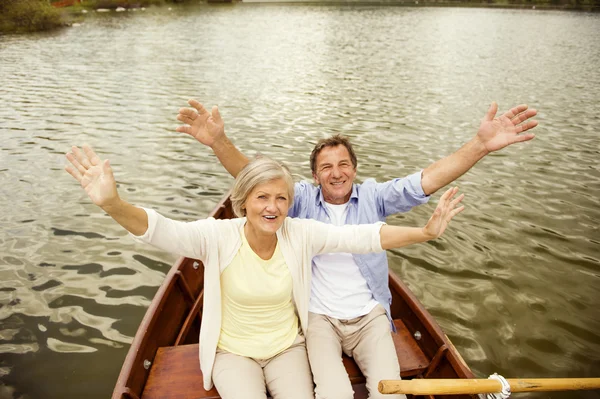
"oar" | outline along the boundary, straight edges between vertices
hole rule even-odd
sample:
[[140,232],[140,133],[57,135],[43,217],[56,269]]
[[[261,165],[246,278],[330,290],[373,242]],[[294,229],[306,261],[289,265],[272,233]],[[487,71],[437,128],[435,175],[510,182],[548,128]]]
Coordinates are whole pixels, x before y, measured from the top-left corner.
[[[380,393],[385,394],[441,395],[469,394],[497,393],[502,391],[502,385],[500,381],[492,379],[415,379],[411,380],[381,380],[378,387]],[[540,379],[506,379],[512,392],[547,391],[577,390],[600,389],[600,378],[542,378]]]

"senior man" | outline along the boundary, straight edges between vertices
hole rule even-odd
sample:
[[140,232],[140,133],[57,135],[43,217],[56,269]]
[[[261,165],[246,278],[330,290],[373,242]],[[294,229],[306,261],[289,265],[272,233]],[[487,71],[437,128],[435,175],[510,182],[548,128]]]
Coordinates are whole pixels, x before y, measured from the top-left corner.
[[[365,377],[370,398],[384,398],[377,390],[378,381],[385,379],[400,379],[400,369],[391,333],[395,329],[390,316],[391,293],[388,286],[388,265],[386,252],[375,254],[325,254],[313,258],[309,322],[306,339],[308,354],[314,378],[316,399],[352,399],[354,393],[341,358],[342,352],[354,358]],[[350,142],[346,137],[337,135],[318,141],[311,154],[310,165],[316,186],[306,182],[295,183],[295,202],[289,212],[290,217],[310,218],[335,225],[372,223],[385,220],[389,215],[410,210],[414,206],[427,202],[430,195],[460,177],[486,155],[515,143],[531,140],[535,135],[525,132],[538,125],[533,119],[537,111],[520,104],[496,118],[498,107],[494,101],[482,120],[477,134],[454,153],[409,176],[379,183],[369,178],[361,184],[354,183],[357,171],[357,158]],[[185,124],[176,131],[188,134],[212,149],[228,172],[234,177],[249,161],[232,143],[225,134],[223,121],[216,106],[209,112],[195,99],[188,102],[193,108],[181,108],[176,118]],[[385,395],[385,398],[404,398],[404,395]]]

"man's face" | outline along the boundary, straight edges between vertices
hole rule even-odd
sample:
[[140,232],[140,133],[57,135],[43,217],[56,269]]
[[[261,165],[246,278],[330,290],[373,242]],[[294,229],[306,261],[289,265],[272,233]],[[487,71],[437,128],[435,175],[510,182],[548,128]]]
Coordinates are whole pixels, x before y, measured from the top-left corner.
[[349,201],[352,190],[352,185],[356,175],[356,169],[353,165],[348,150],[342,145],[331,147],[326,147],[321,150],[316,158],[316,173],[312,173],[316,184],[321,185],[324,198],[326,202],[334,204],[343,204]]

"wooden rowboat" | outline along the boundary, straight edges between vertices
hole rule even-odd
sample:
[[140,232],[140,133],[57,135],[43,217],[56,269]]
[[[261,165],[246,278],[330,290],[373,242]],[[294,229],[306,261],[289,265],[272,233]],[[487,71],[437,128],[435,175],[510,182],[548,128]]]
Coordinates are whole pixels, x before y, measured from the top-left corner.
[[[137,332],[124,363],[113,393],[112,399],[182,399],[221,398],[214,388],[208,392],[203,389],[198,356],[198,342],[202,319],[204,267],[200,261],[188,258],[181,258],[173,266],[157,292]],[[394,273],[390,271],[389,283],[393,298],[391,310],[398,332],[393,336],[400,362],[402,378],[474,378],[473,374],[455,348],[432,317],[409,289]],[[365,379],[352,358],[344,357],[344,362],[355,391],[355,398],[367,398]],[[225,219],[235,217],[227,194],[209,215],[217,219]],[[451,395],[448,399],[469,399],[470,395]],[[445,396],[428,396],[429,399],[441,399]]]

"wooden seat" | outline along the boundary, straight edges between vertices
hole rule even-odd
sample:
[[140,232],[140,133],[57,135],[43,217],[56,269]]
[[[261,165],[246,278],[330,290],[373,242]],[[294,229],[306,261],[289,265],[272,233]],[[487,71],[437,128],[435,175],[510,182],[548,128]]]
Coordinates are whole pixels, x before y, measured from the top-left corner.
[[[153,361],[142,399],[215,399],[220,397],[215,388],[207,392],[203,389],[202,374],[199,368],[198,354],[199,350],[198,344],[159,348]],[[419,375],[428,367],[429,361],[401,320],[393,320],[397,330],[397,334],[392,334],[400,364],[402,377],[409,377]],[[365,379],[353,359],[343,355],[343,362],[353,385],[364,383]]]

